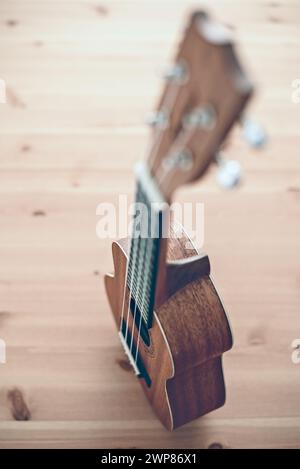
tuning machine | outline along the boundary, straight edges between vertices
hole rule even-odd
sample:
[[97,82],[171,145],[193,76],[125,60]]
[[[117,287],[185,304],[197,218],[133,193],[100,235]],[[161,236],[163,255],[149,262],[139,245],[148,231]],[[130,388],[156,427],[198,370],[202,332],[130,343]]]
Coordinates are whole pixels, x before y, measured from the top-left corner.
[[163,161],[164,170],[169,171],[176,167],[183,171],[189,171],[192,169],[194,162],[193,155],[191,151],[187,149],[183,149],[179,151],[172,153],[164,158]]
[[[218,167],[217,177],[217,181],[221,187],[228,189],[235,187],[240,183],[243,171],[240,163],[235,160],[225,160],[221,151],[215,156],[215,161]],[[258,149],[264,147],[267,141],[267,135],[265,130],[259,122],[247,116],[243,116],[240,120],[240,124],[242,128],[242,135],[251,148]]]
[[163,78],[169,82],[172,82],[180,85],[183,84],[187,81],[188,77],[188,68],[186,63],[184,60],[180,59],[178,62],[170,66],[164,70],[163,74]]
[[240,124],[242,128],[242,134],[244,138],[250,147],[258,149],[264,147],[267,141],[267,137],[266,132],[262,125],[257,121],[247,116],[243,116],[240,121]]
[[154,128],[164,129],[168,126],[169,118],[168,113],[164,110],[159,110],[151,113],[147,116],[146,120],[146,124]]
[[216,178],[220,186],[227,189],[231,189],[237,186],[240,182],[242,175],[242,170],[241,166],[239,162],[235,160],[227,160],[223,157],[223,153],[219,152],[215,157],[215,161],[218,167],[218,170]]
[[186,114],[183,118],[182,122],[183,128],[193,130],[191,129],[196,129],[211,130],[215,127],[217,119],[216,111],[212,105],[208,103],[194,109],[190,112]]

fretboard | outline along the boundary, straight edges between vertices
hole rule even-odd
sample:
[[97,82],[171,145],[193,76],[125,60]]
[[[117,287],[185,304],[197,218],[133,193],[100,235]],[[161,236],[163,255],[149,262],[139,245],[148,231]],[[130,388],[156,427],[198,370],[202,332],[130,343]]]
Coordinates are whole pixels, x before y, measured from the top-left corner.
[[164,202],[145,165],[140,164],[137,171],[137,182],[135,202],[135,214],[133,218],[133,231],[131,241],[127,278],[127,287],[139,313],[142,317],[145,326],[149,329],[152,324],[156,285],[158,271],[162,231],[164,207]]

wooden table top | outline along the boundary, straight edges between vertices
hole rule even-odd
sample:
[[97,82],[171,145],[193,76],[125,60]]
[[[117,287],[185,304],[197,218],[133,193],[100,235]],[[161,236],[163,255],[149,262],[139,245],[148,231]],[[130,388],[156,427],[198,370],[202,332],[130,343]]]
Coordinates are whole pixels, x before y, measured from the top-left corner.
[[205,448],[215,444],[225,447],[300,447],[300,365],[291,363],[292,341],[300,336],[300,160],[299,155],[300,105],[292,101],[292,81],[300,77],[300,4],[298,0],[274,1],[227,1],[203,2],[216,17],[234,28],[241,56],[259,89],[249,111],[268,129],[269,143],[263,151],[252,151],[240,137],[240,129],[234,129],[228,155],[242,162],[245,182],[237,191],[225,192],[216,185],[214,168],[201,182],[179,192],[177,200],[205,202],[205,250],[210,257],[214,279],[227,307],[236,343],[224,360],[228,402],[223,408],[172,433],[165,431],[153,415],[123,356],[104,291],[103,274],[112,268],[110,241],[96,237],[96,207],[101,202],[117,202],[119,193],[133,193],[132,165],[145,151],[148,135],[143,117],[154,107],[162,85],[160,73],[171,58],[189,1],[150,0],[57,1],[9,0],[0,3],[0,76],[7,84],[7,103],[0,106],[0,336],[7,344],[7,364],[0,364],[0,447],[124,447]]

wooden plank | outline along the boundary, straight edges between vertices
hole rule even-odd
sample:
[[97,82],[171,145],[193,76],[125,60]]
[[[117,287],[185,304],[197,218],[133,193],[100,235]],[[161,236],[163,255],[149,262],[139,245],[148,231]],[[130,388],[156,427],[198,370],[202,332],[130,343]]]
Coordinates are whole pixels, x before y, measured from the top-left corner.
[[[118,448],[187,448],[200,449],[212,446],[227,448],[268,448],[272,447],[281,448],[295,448],[299,443],[300,435],[299,431],[300,423],[299,418],[251,419],[239,419],[225,420],[221,419],[213,422],[208,422],[208,419],[203,418],[201,424],[192,424],[188,427],[179,429],[172,435],[166,432],[162,433],[157,423],[146,420],[140,422],[130,421],[120,429],[120,422],[105,421],[101,422],[66,422],[62,421],[56,422],[22,422],[23,428],[20,432],[20,425],[14,422],[0,423],[0,431],[5,430],[7,437],[5,444],[5,448],[14,447],[16,438],[19,447],[52,448],[62,447],[71,448],[99,448],[103,447]],[[137,434],[144,435],[137,439]]]

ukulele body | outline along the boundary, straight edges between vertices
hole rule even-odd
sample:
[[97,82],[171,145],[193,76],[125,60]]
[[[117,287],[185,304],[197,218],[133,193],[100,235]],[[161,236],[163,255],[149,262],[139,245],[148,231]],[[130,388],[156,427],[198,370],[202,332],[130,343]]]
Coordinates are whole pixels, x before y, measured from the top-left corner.
[[[172,264],[171,269],[167,270],[167,280],[171,294],[160,306],[155,309],[152,327],[149,331],[150,344],[146,345],[141,338],[139,342],[138,354],[151,380],[150,386],[143,377],[139,380],[146,396],[157,416],[168,430],[172,430],[223,405],[225,401],[225,389],[222,366],[222,353],[232,347],[232,336],[224,308],[209,274],[209,265],[207,255],[203,260],[200,268],[195,269],[195,259],[196,251],[192,248],[187,235],[183,234],[180,238],[171,237],[168,242],[167,261]],[[122,320],[123,293],[126,280],[127,250],[128,240],[122,240],[112,244],[113,258],[115,273],[105,275],[105,287],[113,315],[118,329]],[[136,345],[138,328],[133,319],[133,313],[128,313],[128,332]],[[124,319],[127,322],[128,305],[128,288],[125,298]],[[190,267],[192,275],[186,275]],[[180,276],[180,271],[185,274]]]

